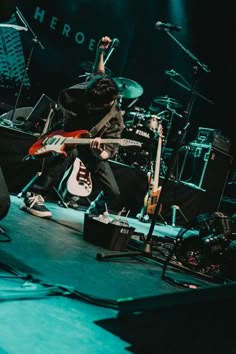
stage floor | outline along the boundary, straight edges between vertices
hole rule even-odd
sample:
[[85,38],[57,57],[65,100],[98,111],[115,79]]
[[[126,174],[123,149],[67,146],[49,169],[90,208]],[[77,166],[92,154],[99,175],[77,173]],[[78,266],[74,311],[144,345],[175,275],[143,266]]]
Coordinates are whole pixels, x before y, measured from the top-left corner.
[[[134,299],[142,299],[142,308],[148,308],[153,314],[154,328],[160,324],[159,318],[154,313],[155,306],[163,297],[171,305],[168,295],[175,295],[195,292],[210,288],[217,288],[222,285],[197,276],[169,264],[164,273],[173,280],[173,284],[163,279],[163,270],[165,257],[158,249],[159,240],[175,240],[180,228],[155,222],[152,237],[152,258],[142,254],[136,257],[130,256],[97,260],[97,254],[116,254],[120,251],[110,251],[85,240],[83,236],[84,222],[84,211],[61,207],[55,203],[47,203],[48,208],[53,212],[52,219],[44,219],[33,216],[19,209],[23,199],[11,194],[11,202],[9,212],[0,222],[2,244],[0,254],[1,275],[0,279],[1,289],[1,326],[0,352],[9,354],[48,353],[92,354],[97,353],[126,353],[130,352],[141,353],[184,353],[184,337],[177,343],[172,343],[171,336],[176,330],[171,324],[172,319],[168,318],[168,327],[169,343],[165,342],[160,350],[154,345],[155,337],[145,345],[145,338],[137,343],[133,338],[137,332],[131,325],[131,335],[125,337],[104,326],[103,321],[119,319],[120,304],[130,301],[132,306]],[[141,250],[143,242],[138,238],[149,235],[151,222],[144,223],[135,218],[128,218],[129,225],[135,228],[135,233],[129,244],[128,250]],[[182,287],[178,284],[185,284],[191,287]],[[154,305],[150,305],[150,299],[154,300]],[[196,234],[196,229],[188,231]],[[96,234],[97,239],[103,235]],[[8,241],[4,233],[10,237]],[[188,349],[188,353],[196,353]],[[202,349],[201,354],[206,352]]]

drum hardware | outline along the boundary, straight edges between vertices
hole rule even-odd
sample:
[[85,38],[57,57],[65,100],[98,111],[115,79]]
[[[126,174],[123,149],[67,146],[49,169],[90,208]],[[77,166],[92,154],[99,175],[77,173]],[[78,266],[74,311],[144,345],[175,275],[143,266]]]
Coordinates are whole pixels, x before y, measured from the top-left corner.
[[184,106],[175,99],[171,98],[166,95],[165,96],[161,96],[153,99],[153,103],[157,104],[158,105],[165,106],[171,108],[181,108]]
[[167,107],[170,112],[174,115],[176,115],[180,118],[184,117],[183,116],[183,115],[178,113],[177,111],[173,109],[168,106],[169,107]]
[[177,112],[176,111],[176,110],[169,107],[168,106],[169,115],[168,119],[166,119],[168,123],[167,124],[166,131],[166,135],[165,140],[163,146],[163,151],[164,151],[167,145],[169,136],[170,134],[170,129],[171,131],[174,115],[176,115],[181,118],[183,117],[182,115]]
[[135,106],[133,109],[135,112],[143,113],[147,113],[147,112],[144,108]]
[[127,107],[127,109],[130,109],[139,99],[139,97],[136,98],[132,101],[131,101]]
[[[127,113],[128,118],[129,116],[133,117],[132,119],[125,122],[126,126],[142,125],[142,124],[152,130],[157,131],[159,122],[164,120],[168,121],[168,119],[164,118],[163,118],[160,116],[149,113],[151,112],[144,113],[134,112],[131,112]],[[162,113],[165,111],[161,112]]]
[[133,118],[125,122],[125,125],[129,126],[140,125],[142,121],[145,121],[144,114],[142,113],[135,112],[131,112],[127,113],[128,118],[130,116]]
[[[149,107],[149,111],[152,112],[156,113],[158,119],[161,119],[164,123],[165,121],[167,122],[165,139],[163,142],[163,151],[165,150],[167,145],[172,125],[174,116],[175,115],[181,118],[182,118],[182,115],[177,112],[174,108],[178,108],[182,107],[182,104],[178,103],[178,101],[174,99],[167,96],[162,96],[153,100],[150,106]],[[165,110],[161,110],[157,105],[158,104],[161,106],[165,106],[166,108]]]
[[[173,69],[169,71],[167,70],[166,69],[165,73],[170,76],[170,80],[188,91],[191,91],[192,89],[191,84],[187,82],[187,81],[184,77],[184,76],[176,72]],[[214,104],[214,102],[206,97],[202,95],[194,89],[194,93],[199,97],[203,99],[209,103],[212,104]],[[177,77],[183,81],[181,82],[174,78],[175,77]]]

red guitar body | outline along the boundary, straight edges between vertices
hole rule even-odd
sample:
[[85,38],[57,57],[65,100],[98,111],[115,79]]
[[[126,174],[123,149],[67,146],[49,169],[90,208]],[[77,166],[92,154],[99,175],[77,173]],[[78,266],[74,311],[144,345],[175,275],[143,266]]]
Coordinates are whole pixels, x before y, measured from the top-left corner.
[[73,138],[79,139],[88,136],[88,131],[86,130],[78,130],[71,132],[66,132],[62,130],[58,130],[51,133],[47,134],[35,142],[29,149],[29,155],[35,156],[34,155],[44,154],[50,152],[56,152],[63,155],[67,156],[65,149],[66,147],[70,146],[72,147],[77,145],[76,143],[74,144],[65,144],[66,139]]

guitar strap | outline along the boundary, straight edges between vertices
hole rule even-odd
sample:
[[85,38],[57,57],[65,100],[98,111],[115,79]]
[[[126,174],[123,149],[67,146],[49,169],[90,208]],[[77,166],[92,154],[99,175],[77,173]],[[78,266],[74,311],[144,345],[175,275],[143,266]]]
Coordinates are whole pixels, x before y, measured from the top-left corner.
[[88,132],[90,137],[94,137],[107,123],[112,118],[114,113],[117,109],[117,100],[115,100],[113,105],[111,109],[96,125]]

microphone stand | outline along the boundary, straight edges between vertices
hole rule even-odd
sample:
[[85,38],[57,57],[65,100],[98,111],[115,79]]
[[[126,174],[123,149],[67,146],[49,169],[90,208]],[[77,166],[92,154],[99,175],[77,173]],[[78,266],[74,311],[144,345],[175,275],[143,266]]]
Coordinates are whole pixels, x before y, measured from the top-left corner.
[[[150,226],[148,233],[145,238],[144,242],[141,246],[139,250],[132,252],[121,252],[110,254],[97,253],[96,260],[103,260],[109,258],[113,258],[134,256],[143,256],[147,258],[151,258],[159,262],[163,262],[163,258],[154,257],[152,253],[152,238],[153,232],[162,202],[171,174],[177,158],[177,154],[181,145],[186,134],[186,131],[189,125],[189,119],[190,113],[192,109],[196,94],[195,88],[197,83],[198,74],[200,70],[200,68],[204,71],[209,73],[210,71],[206,65],[202,63],[173,36],[168,29],[165,29],[166,33],[177,42],[182,49],[192,58],[195,63],[194,68],[194,77],[193,81],[190,95],[188,103],[185,111],[183,117],[185,121],[185,125],[182,130],[177,131],[177,138],[171,156],[168,168],[164,179],[162,185],[160,193],[152,218]],[[190,228],[192,227],[188,222]],[[164,274],[162,278],[165,278]]]
[[18,8],[17,6],[16,8],[16,13],[24,25],[25,30],[29,30],[33,36],[32,42],[33,42],[30,52],[27,59],[23,75],[19,89],[17,95],[14,107],[11,114],[10,120],[13,121],[14,115],[16,110],[18,106],[18,104],[22,91],[25,78],[28,71],[33,53],[33,52],[36,45],[37,43],[43,51],[45,49],[41,42],[36,35],[33,30],[30,26],[26,20],[23,15]]
[[111,55],[116,47],[114,44],[113,45],[110,49],[105,59],[104,60],[104,66],[105,66]]
[[190,94],[188,103],[182,118],[185,123],[185,125],[182,129],[177,132],[177,138],[172,153],[167,171],[161,190],[160,196],[158,200],[152,220],[150,228],[146,239],[146,243],[150,243],[151,238],[160,206],[161,206],[162,196],[164,193],[170,177],[176,162],[178,152],[185,138],[188,126],[189,126],[189,119],[197,93],[196,88],[198,76],[200,69],[201,69],[209,74],[210,70],[205,64],[201,63],[197,57],[195,56],[178,41],[172,34],[169,29],[164,29],[165,31],[184,51],[187,54],[192,58],[195,63],[194,68],[193,66],[194,72],[192,87],[190,89]]

